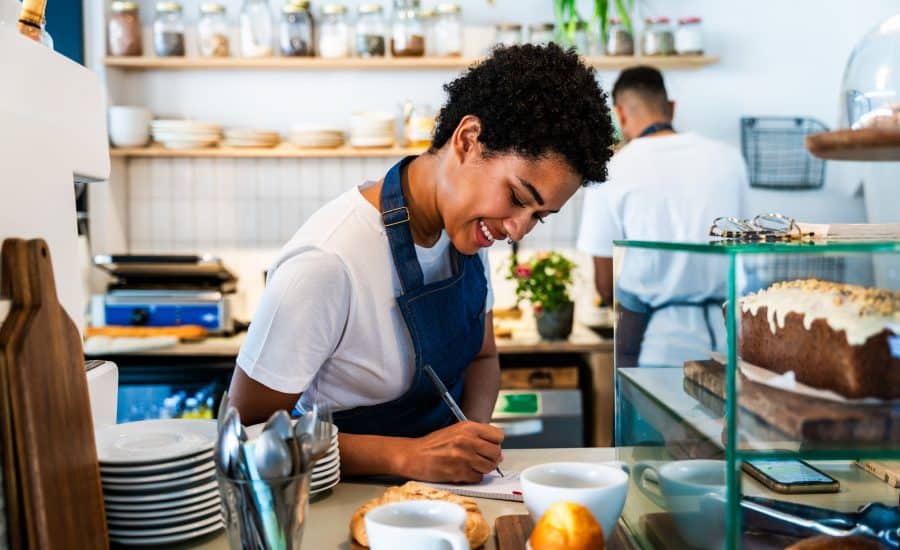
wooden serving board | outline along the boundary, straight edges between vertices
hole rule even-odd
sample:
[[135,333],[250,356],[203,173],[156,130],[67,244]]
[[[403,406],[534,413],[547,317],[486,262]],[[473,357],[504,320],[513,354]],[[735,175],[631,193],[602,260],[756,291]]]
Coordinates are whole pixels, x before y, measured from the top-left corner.
[[0,433],[3,439],[3,462],[11,548],[108,548],[108,538],[81,339],[74,324],[58,301],[48,246],[43,240],[7,239],[2,245],[2,295],[11,300],[11,311],[0,329]]
[[[529,536],[534,527],[534,523],[528,514],[521,515],[505,515],[497,517],[495,521],[495,532],[498,550],[524,550]],[[618,523],[612,537],[607,541],[606,548],[610,550],[629,550],[633,548],[629,538],[621,525]]]
[[[643,515],[640,520],[648,540],[654,548],[660,550],[697,550],[697,547],[690,545],[683,540],[671,515],[664,512]],[[781,550],[798,540],[796,537],[771,533],[752,531],[745,531],[742,536],[741,547],[745,550]]]
[[[771,428],[803,443],[811,445],[843,443],[883,445],[887,442],[900,442],[900,406],[887,404],[881,405],[869,405],[849,404],[803,395],[754,382],[741,375],[740,405],[743,410],[752,414],[766,432]],[[684,364],[684,376],[720,398],[725,399],[725,371],[721,364],[712,360],[689,361]]]
[[900,461],[860,461],[856,463],[862,468],[874,475],[885,482],[891,487],[900,488]]

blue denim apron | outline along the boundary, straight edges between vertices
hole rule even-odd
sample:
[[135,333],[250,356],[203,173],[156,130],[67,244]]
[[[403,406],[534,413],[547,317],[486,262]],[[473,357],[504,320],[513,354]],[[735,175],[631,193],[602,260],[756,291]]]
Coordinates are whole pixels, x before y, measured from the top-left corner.
[[450,244],[450,253],[454,276],[444,280],[425,284],[409,225],[409,215],[401,188],[401,169],[416,157],[407,157],[393,166],[386,174],[380,195],[382,216],[394,263],[402,288],[402,293],[396,300],[410,334],[415,353],[415,373],[411,386],[397,399],[381,404],[360,407],[335,413],[333,419],[343,433],[412,437],[419,437],[449,425],[453,420],[452,414],[422,367],[429,363],[458,402],[462,397],[465,371],[482,347],[485,327],[484,313],[487,285],[483,264],[478,255],[462,255]]

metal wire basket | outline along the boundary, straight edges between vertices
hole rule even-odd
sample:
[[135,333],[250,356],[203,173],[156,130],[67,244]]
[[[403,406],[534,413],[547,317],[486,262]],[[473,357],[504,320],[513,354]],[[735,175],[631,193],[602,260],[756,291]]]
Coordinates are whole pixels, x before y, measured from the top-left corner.
[[798,117],[742,117],[741,122],[741,132],[742,152],[749,169],[751,187],[788,190],[800,190],[821,188],[824,182],[825,161],[812,156],[805,148],[805,135],[829,130],[824,124],[814,119]]

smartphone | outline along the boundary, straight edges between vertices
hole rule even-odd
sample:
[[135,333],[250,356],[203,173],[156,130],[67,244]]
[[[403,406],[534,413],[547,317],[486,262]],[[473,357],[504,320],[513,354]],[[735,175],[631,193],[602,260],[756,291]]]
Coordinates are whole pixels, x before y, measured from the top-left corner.
[[840,488],[839,482],[835,479],[816,468],[801,460],[792,459],[784,460],[747,460],[742,463],[743,470],[771,490],[781,493],[829,493],[838,492]]

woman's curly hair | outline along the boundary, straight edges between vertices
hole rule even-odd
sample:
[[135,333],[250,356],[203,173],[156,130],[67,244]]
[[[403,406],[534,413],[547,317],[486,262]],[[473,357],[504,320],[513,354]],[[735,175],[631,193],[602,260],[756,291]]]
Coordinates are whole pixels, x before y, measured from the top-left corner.
[[479,140],[484,146],[487,154],[514,153],[531,160],[554,153],[560,154],[583,179],[584,183],[606,181],[607,163],[612,154],[613,130],[606,95],[595,79],[594,70],[584,65],[573,50],[565,50],[552,43],[546,46],[522,45],[496,48],[490,57],[469,69],[461,76],[444,86],[449,97],[438,115],[431,151],[435,152],[449,140],[464,116],[473,115],[479,118],[482,126]]

